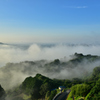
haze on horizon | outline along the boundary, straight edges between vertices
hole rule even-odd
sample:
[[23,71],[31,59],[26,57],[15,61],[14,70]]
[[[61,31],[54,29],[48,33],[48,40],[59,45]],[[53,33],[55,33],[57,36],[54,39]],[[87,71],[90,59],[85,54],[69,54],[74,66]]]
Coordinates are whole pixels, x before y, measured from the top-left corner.
[[100,15],[99,11],[100,9],[100,1],[98,0],[72,0],[0,0],[0,42],[9,43],[35,43],[33,42],[40,43],[91,43],[96,43],[94,44],[100,43],[100,19],[99,21]]

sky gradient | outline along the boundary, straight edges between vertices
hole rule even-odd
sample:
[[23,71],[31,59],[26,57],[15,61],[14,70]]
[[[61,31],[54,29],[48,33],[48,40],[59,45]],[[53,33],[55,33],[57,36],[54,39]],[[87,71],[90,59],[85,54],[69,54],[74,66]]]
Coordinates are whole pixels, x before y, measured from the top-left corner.
[[11,42],[15,43],[19,42],[20,43],[30,43],[34,42],[45,43],[58,43],[56,42],[64,43],[62,42],[69,43],[95,43],[100,43],[100,0],[0,0],[0,41],[3,42]]

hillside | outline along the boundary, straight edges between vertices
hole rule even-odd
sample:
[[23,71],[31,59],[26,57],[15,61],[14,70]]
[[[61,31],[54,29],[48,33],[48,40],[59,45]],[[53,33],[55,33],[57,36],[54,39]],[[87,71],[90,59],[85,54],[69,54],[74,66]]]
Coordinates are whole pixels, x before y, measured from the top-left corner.
[[[93,88],[91,87],[96,85],[96,80],[97,82],[99,78],[100,68],[96,66],[100,66],[100,57],[95,55],[85,55],[76,53],[73,55],[71,55],[71,59],[68,61],[67,61],[64,59],[56,59],[53,61],[39,60],[41,61],[26,61],[18,63],[9,63],[5,65],[6,66],[0,68],[0,83],[2,86],[7,92],[7,98],[10,98],[10,100],[13,100],[13,98],[17,100],[19,99],[24,100],[26,97],[27,99],[25,100],[27,100],[30,98],[35,98],[32,94],[37,97],[38,94],[38,98],[45,98],[47,92],[49,95],[50,93],[53,95],[56,94],[56,90],[54,93],[51,93],[53,91],[50,90],[52,90],[59,87],[60,86],[64,86],[67,88],[71,88],[73,84],[74,85],[84,83],[88,85],[82,85],[85,86],[90,85],[89,91],[90,90]],[[86,93],[85,97],[87,95]],[[87,93],[90,91],[86,92]],[[45,86],[45,90],[44,88]],[[35,93],[37,94],[34,94]]]
[[99,98],[100,89],[99,91],[100,83],[100,66],[94,68],[92,73],[91,76],[83,80],[81,79],[75,78],[70,80],[66,79],[62,80],[61,78],[61,80],[55,79],[51,79],[47,77],[40,74],[36,74],[36,76],[34,77],[30,77],[32,76],[25,78],[25,79],[19,86],[13,89],[8,90],[7,93],[7,98],[10,98],[10,100],[40,100],[45,98],[45,100],[53,100],[50,98],[53,98],[56,94],[60,92],[61,91],[57,90],[59,86],[65,86],[67,90],[68,88],[69,90],[70,87],[71,91],[69,95],[68,100],[73,100],[72,97],[76,98],[75,100],[79,100],[78,98],[81,98],[83,100],[82,98],[85,98],[85,100],[90,100],[94,99],[99,100],[100,96]]
[[71,87],[72,84],[71,81],[66,79],[67,80],[63,80],[51,79],[40,74],[36,74],[36,75],[35,77],[31,77],[31,76],[26,78],[22,83],[22,84],[14,89],[10,90],[8,90],[7,94],[8,92],[7,98],[10,98],[10,100],[18,100],[16,99],[21,100],[35,100],[43,98],[45,98],[45,97],[48,93],[49,91],[49,95],[47,96],[50,96],[53,92],[57,92],[56,93],[58,92],[54,90],[56,89],[60,86],[65,85],[67,87]]
[[0,80],[1,84],[5,89],[9,89],[15,87],[15,86],[20,84],[26,77],[30,76],[34,76],[38,73],[39,73],[50,78],[65,79],[79,78],[83,78],[88,76],[90,75],[92,71],[95,67],[100,65],[100,58],[99,56],[87,55],[80,54],[74,53],[76,54],[72,55],[72,59],[68,61],[67,61],[56,59],[53,61],[48,61],[44,60],[38,61],[26,61],[18,63],[8,63],[3,67],[0,68],[0,73],[2,73],[1,77],[0,75]]

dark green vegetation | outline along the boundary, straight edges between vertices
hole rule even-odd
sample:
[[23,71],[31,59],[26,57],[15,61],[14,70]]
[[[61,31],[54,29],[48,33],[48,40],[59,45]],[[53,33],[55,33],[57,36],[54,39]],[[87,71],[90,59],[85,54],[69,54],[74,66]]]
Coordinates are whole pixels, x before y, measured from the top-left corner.
[[5,91],[1,86],[0,84],[0,100],[5,100],[6,95]]
[[12,91],[10,90],[8,91],[8,95],[11,100],[13,100],[12,98],[16,99],[17,98],[19,97],[21,100],[25,100],[20,98],[22,97],[22,93],[23,94],[27,96],[29,96],[31,97],[26,100],[37,100],[43,98],[47,98],[47,100],[53,100],[50,98],[52,98],[56,95],[57,91],[57,88],[60,86],[64,85],[68,88],[72,86],[72,84],[70,80],[63,80],[51,79],[40,74],[36,74],[36,76],[34,77],[28,77],[24,80],[20,86],[16,88]]
[[[6,87],[6,95],[2,87],[1,88],[0,90],[2,90],[1,94],[4,98],[6,96],[6,99],[7,100],[41,100],[45,98],[45,100],[52,100],[52,99],[59,91],[57,90],[59,86],[64,86],[69,89],[70,87],[71,91],[69,97],[70,99],[68,100],[71,100],[73,96],[78,99],[75,100],[78,100],[79,98],[80,97],[85,97],[86,100],[99,100],[100,98],[100,89],[99,91],[100,85],[100,57],[98,56],[87,55],[79,54],[76,53],[71,57],[74,58],[68,61],[67,61],[56,59],[54,61],[48,62],[44,60],[38,61],[27,61],[19,63],[9,63],[5,66],[1,68],[0,69],[0,74],[2,71],[2,76],[0,76],[0,81],[2,86],[4,85],[4,90]],[[21,80],[23,76],[25,77],[23,81]],[[30,76],[28,77],[26,79],[26,76]],[[20,80],[20,84],[18,83]],[[39,73],[41,74],[36,74]],[[6,83],[5,81],[6,79]]]
[[[85,100],[100,100],[100,66],[98,67],[96,67],[94,68],[92,73],[91,76],[85,79],[84,79],[82,84],[77,84],[71,87],[71,92],[69,96],[69,98],[68,100],[73,100],[71,99],[70,98],[74,97],[72,96],[77,97],[85,97]],[[77,99],[76,99],[74,100],[79,100]]]
[[[85,97],[85,100],[99,100],[100,98],[100,77],[99,79],[100,73],[100,67],[95,67],[90,77],[88,78],[82,79],[74,78],[71,80],[66,79],[62,80],[55,79],[51,79],[40,74],[36,74],[36,76],[35,77],[31,77],[31,76],[26,78],[19,87],[16,88],[12,90],[10,90],[7,92],[8,96],[10,99],[11,100],[41,100],[45,98],[45,100],[52,100],[55,95],[56,95],[58,90],[56,89],[60,86],[66,86],[67,89],[71,88],[71,91],[69,97],[72,98],[73,96],[77,98],[80,97]],[[97,73],[95,72],[98,71]],[[79,99],[74,99],[77,100]]]

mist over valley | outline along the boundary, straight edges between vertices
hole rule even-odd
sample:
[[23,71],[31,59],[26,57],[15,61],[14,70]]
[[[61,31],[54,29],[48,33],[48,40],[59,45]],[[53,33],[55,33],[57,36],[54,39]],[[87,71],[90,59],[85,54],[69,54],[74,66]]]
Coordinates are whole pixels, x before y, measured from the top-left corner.
[[[21,84],[21,83],[25,78],[29,76],[33,76],[33,77],[38,73],[39,73],[50,78],[55,79],[53,78],[60,79],[65,79],[82,78],[90,75],[95,67],[100,66],[100,56],[99,58],[100,52],[99,53],[100,47],[100,45],[81,44],[26,44],[2,44],[0,46],[0,57],[1,55],[0,62],[0,84],[7,90],[17,86]],[[97,55],[99,56],[96,56]]]

